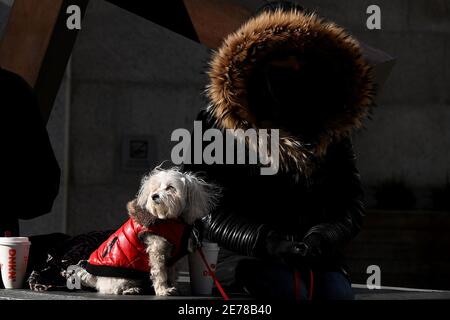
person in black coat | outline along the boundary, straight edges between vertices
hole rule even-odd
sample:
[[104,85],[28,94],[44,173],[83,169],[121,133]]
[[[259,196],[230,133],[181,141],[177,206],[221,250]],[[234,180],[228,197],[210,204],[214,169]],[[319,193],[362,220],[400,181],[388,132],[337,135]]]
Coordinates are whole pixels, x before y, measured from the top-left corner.
[[60,169],[52,149],[44,121],[41,116],[36,96],[29,84],[18,75],[5,69],[0,68],[0,102],[2,115],[1,119],[2,153],[2,179],[3,187],[2,194],[4,199],[0,216],[0,236],[19,236],[19,219],[31,219],[47,213],[51,211],[54,200],[58,193],[60,180]]
[[[204,129],[279,129],[279,169],[276,175],[260,175],[260,165],[198,164],[185,163],[184,170],[200,172],[222,188],[223,194],[219,207],[203,221],[205,238],[218,243],[221,248],[217,270],[218,279],[230,290],[244,291],[258,298],[282,298],[353,299],[353,294],[343,255],[344,248],[359,233],[364,215],[363,193],[351,140],[351,133],[359,127],[373,105],[374,87],[370,67],[362,58],[358,42],[338,26],[287,2],[269,4],[237,31],[226,38],[221,46],[213,55],[208,73],[210,82],[206,91],[210,105],[197,116]],[[247,150],[256,147],[247,142]]]

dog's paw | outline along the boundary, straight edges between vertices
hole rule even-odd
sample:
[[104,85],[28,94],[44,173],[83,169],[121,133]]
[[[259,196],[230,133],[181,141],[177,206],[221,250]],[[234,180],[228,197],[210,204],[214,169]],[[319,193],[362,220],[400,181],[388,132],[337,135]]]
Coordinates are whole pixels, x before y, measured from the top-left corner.
[[122,292],[123,295],[137,295],[141,294],[143,290],[141,289],[143,288],[136,287],[132,287],[134,288],[130,288],[123,291]]
[[177,295],[178,292],[176,288],[174,287],[166,287],[168,288],[163,288],[155,289],[155,294],[158,296],[170,296]]
[[32,291],[36,291],[40,292],[47,291],[52,287],[50,286],[39,284],[34,284],[36,285],[31,285],[30,288]]

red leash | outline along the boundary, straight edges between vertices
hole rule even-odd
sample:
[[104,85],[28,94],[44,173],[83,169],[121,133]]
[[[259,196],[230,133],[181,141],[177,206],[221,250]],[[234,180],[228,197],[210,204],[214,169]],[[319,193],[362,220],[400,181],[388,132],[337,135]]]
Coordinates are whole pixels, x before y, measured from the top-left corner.
[[312,270],[310,268],[309,272],[310,270],[310,288],[308,298],[308,300],[312,300],[313,295],[314,281],[314,275]]
[[[294,287],[296,300],[301,300],[301,294],[300,296],[301,290],[301,283],[300,272],[296,270],[295,272],[294,270]],[[314,281],[314,275],[312,270],[311,269],[309,270],[310,274],[310,283],[307,300],[312,300],[313,295]]]
[[203,262],[208,270],[209,274],[212,278],[216,286],[224,300],[229,300],[229,298],[228,296],[221,285],[212,269],[210,267],[203,252],[201,247],[199,247],[197,251],[198,251],[201,257]]

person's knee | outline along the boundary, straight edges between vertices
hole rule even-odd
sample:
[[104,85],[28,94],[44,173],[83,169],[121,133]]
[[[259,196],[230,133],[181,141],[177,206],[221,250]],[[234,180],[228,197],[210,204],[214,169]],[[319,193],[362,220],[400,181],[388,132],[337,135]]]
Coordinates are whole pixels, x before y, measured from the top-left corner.
[[240,283],[250,295],[258,299],[274,299],[283,300],[306,299],[307,295],[306,287],[302,278],[297,288],[295,281],[294,273],[293,269],[283,264],[271,263],[266,261],[254,260],[248,260],[246,261],[242,261],[236,269],[236,274]]
[[342,273],[338,272],[326,272],[324,273],[318,274],[318,278],[316,282],[314,298],[324,300],[354,300],[354,294],[349,281]]

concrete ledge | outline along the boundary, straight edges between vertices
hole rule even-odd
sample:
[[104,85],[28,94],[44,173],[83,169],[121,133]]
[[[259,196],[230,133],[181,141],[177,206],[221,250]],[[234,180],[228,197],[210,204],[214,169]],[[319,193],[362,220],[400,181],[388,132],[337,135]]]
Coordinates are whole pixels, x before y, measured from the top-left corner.
[[413,288],[391,287],[381,287],[380,289],[368,290],[365,285],[352,284],[352,287],[355,293],[356,300],[450,300],[450,291],[438,290],[419,289]]
[[58,291],[38,292],[25,289],[18,289],[14,290],[0,289],[0,300],[215,300],[220,298],[214,297],[190,296],[180,296],[166,297],[162,298],[151,295],[104,295],[93,292],[79,291],[68,292],[64,291]]
[[[137,296],[125,295],[116,296],[114,295],[102,295],[94,292],[78,291],[69,292],[61,291],[37,292],[23,289],[15,290],[10,290],[0,289],[0,300],[155,300],[153,301],[168,300],[221,300],[220,297],[184,296],[163,297],[158,297],[151,295],[135,295]],[[450,291],[426,290],[410,288],[403,288],[389,287],[376,290],[369,290],[358,286],[354,287],[356,300],[450,300]],[[239,297],[233,297],[231,298],[241,300],[245,298],[241,296]]]

